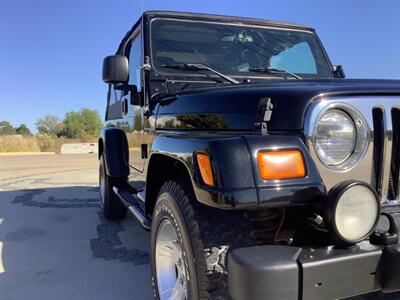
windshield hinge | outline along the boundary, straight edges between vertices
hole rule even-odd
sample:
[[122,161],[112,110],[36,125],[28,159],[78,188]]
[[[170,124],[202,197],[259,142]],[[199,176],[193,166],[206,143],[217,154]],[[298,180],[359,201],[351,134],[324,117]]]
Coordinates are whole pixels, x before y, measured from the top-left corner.
[[260,130],[262,135],[267,135],[268,133],[267,122],[271,121],[273,107],[274,107],[271,101],[271,98],[263,98],[259,100],[258,107],[257,122],[255,123],[256,129],[256,130]]
[[140,66],[140,70],[141,69],[144,71],[150,71],[152,68],[150,62],[150,58],[147,56],[144,57],[144,62],[142,66]]

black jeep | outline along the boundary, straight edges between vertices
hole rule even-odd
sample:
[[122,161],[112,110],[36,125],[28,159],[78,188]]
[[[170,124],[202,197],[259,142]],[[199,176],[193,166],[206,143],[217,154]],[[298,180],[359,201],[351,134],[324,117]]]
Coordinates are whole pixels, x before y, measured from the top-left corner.
[[120,219],[131,213],[144,228],[151,231],[151,262],[154,297],[160,299],[334,299],[370,293],[375,297],[400,297],[392,292],[400,291],[400,247],[397,233],[400,222],[400,80],[345,80],[343,67],[332,65],[314,29],[303,25],[265,20],[209,15],[169,12],[145,12],[123,39],[115,55],[104,58],[103,79],[108,85],[106,124],[99,139],[100,187],[103,213],[107,219]]

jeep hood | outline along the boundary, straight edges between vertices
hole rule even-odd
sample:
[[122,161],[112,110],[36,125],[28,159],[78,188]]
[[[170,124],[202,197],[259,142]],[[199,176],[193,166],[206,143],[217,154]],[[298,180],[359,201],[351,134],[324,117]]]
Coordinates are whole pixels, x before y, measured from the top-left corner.
[[400,80],[365,80],[333,79],[331,80],[274,80],[257,84],[233,86],[227,86],[186,92],[160,101],[157,110],[157,128],[164,129],[211,130],[254,130],[256,126],[260,100],[264,98],[270,98],[273,105],[272,115],[268,125],[268,131],[289,130],[302,130],[304,116],[309,104],[320,96],[339,95],[345,97],[351,95],[400,95]]

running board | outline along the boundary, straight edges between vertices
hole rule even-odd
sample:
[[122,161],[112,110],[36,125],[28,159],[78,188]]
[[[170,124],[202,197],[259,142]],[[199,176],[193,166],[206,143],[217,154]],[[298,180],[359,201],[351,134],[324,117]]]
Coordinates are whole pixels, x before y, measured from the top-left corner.
[[151,226],[151,221],[143,212],[134,196],[126,190],[122,188],[118,188],[114,186],[113,189],[114,192],[126,207],[146,230],[150,230]]

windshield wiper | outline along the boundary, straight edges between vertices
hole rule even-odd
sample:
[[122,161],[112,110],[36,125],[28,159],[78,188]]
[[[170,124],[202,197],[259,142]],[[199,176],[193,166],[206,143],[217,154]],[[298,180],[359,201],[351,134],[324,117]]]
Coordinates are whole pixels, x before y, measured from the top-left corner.
[[254,72],[272,74],[276,74],[283,73],[288,74],[297,79],[302,79],[301,77],[285,69],[281,69],[269,67],[260,67],[256,68],[248,68],[249,71]]
[[238,81],[227,75],[221,73],[213,69],[212,68],[202,64],[192,63],[185,63],[183,64],[167,64],[161,65],[161,67],[166,68],[176,69],[183,70],[199,71],[203,70],[207,70],[217,75],[232,84],[239,84],[239,81]]

